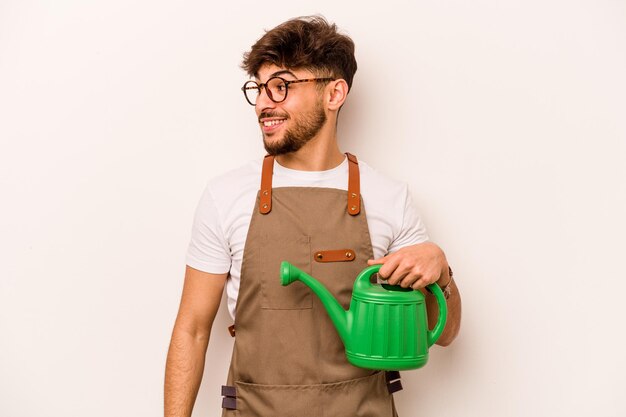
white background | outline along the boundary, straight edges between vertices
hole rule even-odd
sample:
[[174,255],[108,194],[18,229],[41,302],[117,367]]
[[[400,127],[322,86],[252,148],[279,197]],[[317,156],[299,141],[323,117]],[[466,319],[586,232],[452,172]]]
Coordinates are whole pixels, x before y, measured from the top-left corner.
[[[0,417],[161,416],[164,366],[183,281],[184,261],[194,210],[207,179],[263,154],[258,126],[239,89],[247,77],[238,67],[242,55],[266,30],[293,16],[321,13],[355,39],[359,66],[353,90],[340,118],[340,145],[390,176],[408,182],[433,239],[445,249],[463,294],[463,326],[457,341],[448,348],[434,347],[427,367],[403,374],[405,390],[396,395],[400,416],[626,416],[624,340],[624,256],[626,228],[626,3],[606,0],[454,1],[317,2],[314,8],[294,3],[118,0],[102,1],[1,1],[0,10]],[[224,301],[215,325],[194,416],[218,416],[232,342],[225,328],[230,324]]]

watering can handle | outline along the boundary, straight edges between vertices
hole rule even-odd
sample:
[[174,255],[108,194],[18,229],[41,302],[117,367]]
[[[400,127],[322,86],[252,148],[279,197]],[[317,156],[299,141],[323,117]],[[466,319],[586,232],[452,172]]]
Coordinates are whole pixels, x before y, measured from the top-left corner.
[[428,291],[432,293],[436,298],[439,310],[438,320],[436,324],[432,330],[428,330],[427,335],[428,347],[432,346],[439,338],[443,332],[447,319],[447,305],[446,300],[442,291],[438,284],[434,283],[430,284],[426,287]]
[[[433,329],[427,331],[427,342],[429,347],[433,345],[439,338],[444,330],[447,318],[447,307],[446,300],[442,291],[438,284],[432,283],[425,288],[436,297],[439,310],[439,314],[437,322]],[[371,276],[379,272],[382,265],[379,264],[370,266],[362,271],[357,278],[357,285],[362,288],[366,288],[372,286],[370,280]]]
[[371,276],[379,272],[379,270],[382,265],[378,264],[377,265],[373,265],[366,268],[360,272],[356,279],[356,285],[362,289],[366,289],[372,286],[372,283],[370,282]]

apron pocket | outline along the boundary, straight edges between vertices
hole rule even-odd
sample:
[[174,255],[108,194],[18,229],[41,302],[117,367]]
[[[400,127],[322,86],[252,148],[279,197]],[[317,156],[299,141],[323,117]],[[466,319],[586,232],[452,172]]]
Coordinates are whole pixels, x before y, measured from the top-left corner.
[[261,308],[266,309],[287,310],[312,309],[312,292],[303,282],[295,282],[287,286],[282,286],[280,276],[280,265],[282,261],[287,261],[309,274],[311,273],[310,259],[311,247],[309,236],[303,235],[295,237],[287,237],[275,240],[264,237],[260,250],[261,297]]
[[351,380],[333,383],[309,385],[268,385],[236,382],[237,392],[237,407],[241,417],[250,417],[254,416],[273,417],[391,417],[395,414],[392,398],[387,389],[384,372],[377,372],[369,376]]

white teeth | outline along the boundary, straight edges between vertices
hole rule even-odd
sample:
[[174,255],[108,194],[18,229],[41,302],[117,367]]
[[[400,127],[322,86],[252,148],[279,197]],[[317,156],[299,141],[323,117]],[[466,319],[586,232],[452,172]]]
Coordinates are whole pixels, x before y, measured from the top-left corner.
[[273,126],[284,122],[284,120],[269,120],[271,121],[267,121],[263,122],[264,126],[267,127]]

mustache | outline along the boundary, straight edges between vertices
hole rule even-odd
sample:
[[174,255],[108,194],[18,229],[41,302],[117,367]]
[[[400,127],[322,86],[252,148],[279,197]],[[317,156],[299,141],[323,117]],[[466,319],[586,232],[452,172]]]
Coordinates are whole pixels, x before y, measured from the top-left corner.
[[258,120],[260,123],[262,118],[281,118],[288,119],[289,117],[287,114],[283,114],[275,112],[263,112],[259,115]]

